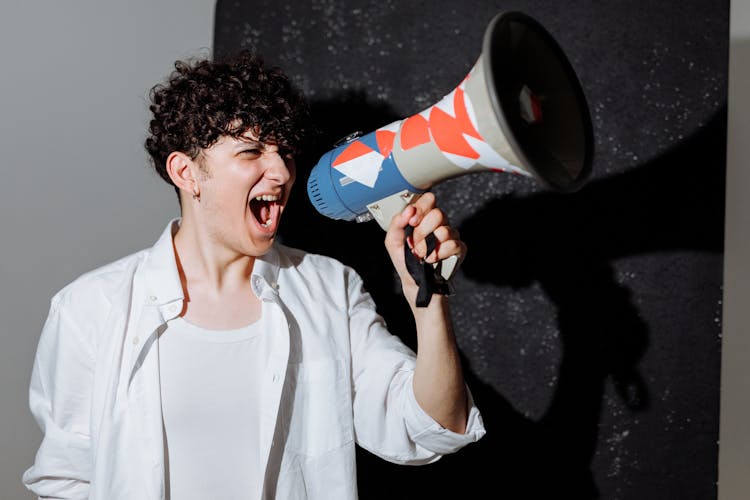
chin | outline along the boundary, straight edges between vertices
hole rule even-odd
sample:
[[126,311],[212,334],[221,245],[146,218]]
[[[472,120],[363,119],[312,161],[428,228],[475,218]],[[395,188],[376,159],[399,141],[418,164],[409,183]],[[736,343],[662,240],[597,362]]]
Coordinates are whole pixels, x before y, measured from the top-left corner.
[[252,241],[247,244],[243,252],[244,253],[249,256],[260,257],[266,254],[272,247],[275,240],[275,235],[269,235],[258,238],[258,237],[253,238]]

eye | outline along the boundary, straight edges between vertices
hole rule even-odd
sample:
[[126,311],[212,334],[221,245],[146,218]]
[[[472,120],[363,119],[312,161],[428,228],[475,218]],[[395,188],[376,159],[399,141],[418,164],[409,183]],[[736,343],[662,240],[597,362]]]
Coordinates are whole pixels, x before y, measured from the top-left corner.
[[248,157],[251,159],[255,159],[260,157],[262,153],[260,149],[256,148],[250,148],[252,149],[247,149],[242,151],[241,154],[246,157]]
[[284,160],[294,160],[294,152],[292,149],[288,149],[284,148],[286,149],[280,149],[278,153]]

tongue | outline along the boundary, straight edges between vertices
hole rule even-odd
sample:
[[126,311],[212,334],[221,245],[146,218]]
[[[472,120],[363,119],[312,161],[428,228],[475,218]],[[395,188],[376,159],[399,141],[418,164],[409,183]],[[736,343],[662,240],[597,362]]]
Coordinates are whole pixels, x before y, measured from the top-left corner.
[[270,212],[269,205],[265,203],[261,205],[259,213],[259,221],[263,224],[267,222],[270,216]]

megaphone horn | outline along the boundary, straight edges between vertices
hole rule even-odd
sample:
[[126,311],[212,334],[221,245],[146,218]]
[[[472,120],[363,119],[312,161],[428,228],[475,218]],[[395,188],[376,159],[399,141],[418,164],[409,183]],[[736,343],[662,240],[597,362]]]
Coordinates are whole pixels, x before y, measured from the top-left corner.
[[530,17],[519,12],[505,12],[495,16],[485,30],[481,55],[464,80],[440,101],[419,113],[391,123],[365,135],[354,134],[323,155],[308,177],[308,197],[321,214],[334,219],[365,221],[374,218],[386,230],[392,217],[418,196],[434,185],[447,179],[466,174],[491,171],[512,173],[535,178],[547,188],[564,193],[578,190],[590,176],[593,153],[593,133],[588,107],[576,74],[560,47],[546,29]]

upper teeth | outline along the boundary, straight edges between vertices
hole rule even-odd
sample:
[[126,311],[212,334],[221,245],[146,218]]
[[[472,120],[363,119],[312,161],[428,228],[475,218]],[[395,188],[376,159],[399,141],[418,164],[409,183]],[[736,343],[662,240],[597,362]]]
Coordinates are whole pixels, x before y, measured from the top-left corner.
[[265,195],[260,195],[255,198],[258,201],[277,201],[280,197],[277,195],[263,194]]

